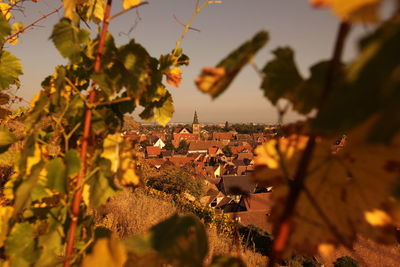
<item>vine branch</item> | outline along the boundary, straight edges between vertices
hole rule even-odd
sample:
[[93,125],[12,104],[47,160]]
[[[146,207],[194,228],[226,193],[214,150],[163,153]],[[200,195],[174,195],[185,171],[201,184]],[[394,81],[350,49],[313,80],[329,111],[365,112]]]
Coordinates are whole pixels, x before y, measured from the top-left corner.
[[51,12],[42,16],[42,17],[36,20],[27,26],[21,29],[15,33],[9,36],[5,39],[5,42],[9,40],[14,40],[18,35],[22,33],[28,29],[32,27],[37,26],[36,24],[41,21],[54,14],[59,12],[59,10],[64,6],[61,6]]
[[[83,190],[82,186],[87,170],[87,153],[90,133],[93,104],[96,96],[96,92],[94,88],[95,84],[93,82],[88,98],[88,105],[85,112],[84,126],[81,149],[80,150],[80,156],[82,164],[81,169],[78,175],[76,183],[77,188],[72,201],[71,221],[68,233],[65,255],[66,260],[64,263],[64,267],[69,267],[71,263],[71,256],[73,255],[76,231],[77,227],[80,208],[80,204],[82,200],[82,194]],[[105,43],[106,35],[108,30],[110,13],[111,13],[112,0],[107,0],[102,29],[95,59],[94,72],[99,74],[101,65],[101,59]]]
[[[287,245],[292,229],[292,222],[294,214],[294,210],[300,195],[300,194],[304,188],[304,184],[307,176],[307,170],[311,161],[316,143],[316,135],[312,133],[309,138],[305,149],[298,165],[296,173],[293,180],[289,185],[289,189],[290,189],[284,209],[277,226],[274,230],[274,234],[275,238],[268,267],[274,267],[278,260],[282,258],[284,249]],[[334,80],[339,68],[345,42],[351,27],[350,23],[342,22],[339,27],[333,54],[327,74],[324,87],[319,104],[319,110],[327,99],[333,87]]]

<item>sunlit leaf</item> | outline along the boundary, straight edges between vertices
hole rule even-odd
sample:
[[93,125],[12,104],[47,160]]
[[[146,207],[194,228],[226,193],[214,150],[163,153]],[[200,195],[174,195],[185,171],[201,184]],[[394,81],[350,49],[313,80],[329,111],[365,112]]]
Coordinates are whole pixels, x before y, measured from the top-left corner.
[[0,56],[0,91],[3,90],[8,89],[10,85],[16,84],[18,81],[18,77],[23,74],[22,69],[22,67],[19,59],[11,54],[10,52],[2,50]]
[[231,53],[214,68],[204,68],[201,74],[195,80],[196,85],[200,91],[210,94],[212,98],[216,98],[225,91],[243,67],[250,62],[257,52],[265,45],[269,38],[268,33],[264,31],[261,31],[254,36],[251,40],[246,42]]
[[127,255],[125,247],[120,243],[116,237],[112,236],[109,238],[99,238],[94,245],[91,253],[84,256],[83,261],[81,267],[92,267],[94,266],[99,267],[123,267],[127,259]]
[[12,16],[11,11],[11,6],[9,4],[5,3],[0,3],[0,10],[4,18],[5,15],[5,19],[9,20],[11,17]]
[[[400,140],[398,135],[389,145],[367,143],[368,131],[376,118],[358,127],[348,134],[346,143],[341,150],[333,149],[337,144],[337,138],[316,138],[316,144],[306,176],[304,188],[295,207],[291,231],[288,243],[285,247],[286,252],[294,251],[314,255],[320,244],[341,244],[351,247],[358,235],[383,243],[395,243],[395,218],[392,210],[387,207],[392,202],[393,186],[398,180],[398,172],[395,166],[400,166]],[[271,212],[270,219],[276,226],[288,200],[289,187],[295,183],[288,183],[285,177],[292,180],[297,170],[304,148],[299,142],[295,142],[291,144],[294,149],[291,157],[283,157],[285,164],[269,165],[268,153],[258,153],[265,148],[259,148],[255,151],[259,154],[256,159],[257,164],[255,178],[266,186],[273,185],[272,197],[275,204]],[[289,153],[290,148],[281,147],[282,155]],[[273,151],[273,146],[262,145],[268,147]],[[279,152],[275,151],[271,153],[276,156]]]
[[182,80],[182,72],[180,68],[171,68],[173,69],[169,69],[166,73],[167,77],[167,83],[168,83],[176,87],[180,87],[179,86]]
[[379,10],[383,0],[354,0],[350,1],[346,0],[310,0],[311,3],[316,6],[326,6],[331,8],[334,14],[344,21],[347,21],[355,23],[359,22],[366,23],[374,23],[379,21]]
[[141,0],[123,0],[123,9],[128,9],[132,7],[136,6],[140,4]]
[[5,240],[8,234],[9,226],[9,219],[12,217],[13,213],[13,208],[8,206],[1,206],[0,209],[0,247],[3,247],[4,243]]
[[63,2],[65,13],[65,17],[71,19],[69,20],[73,20],[74,16],[74,14],[76,11],[76,9],[79,4],[83,4],[89,0],[63,0]]
[[17,141],[17,139],[13,134],[9,132],[7,128],[1,127],[0,128],[0,153],[4,152],[7,150],[10,145]]

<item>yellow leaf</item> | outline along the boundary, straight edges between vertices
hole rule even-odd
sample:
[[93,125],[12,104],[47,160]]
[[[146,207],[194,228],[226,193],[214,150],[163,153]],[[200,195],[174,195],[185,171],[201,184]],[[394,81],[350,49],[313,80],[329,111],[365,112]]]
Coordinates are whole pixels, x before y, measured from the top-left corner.
[[123,9],[125,9],[125,10],[138,5],[140,4],[141,0],[123,0]]
[[63,0],[63,2],[65,13],[65,17],[70,19],[71,20],[73,19],[73,15],[76,11],[76,7],[81,4],[83,4],[89,0]]
[[112,164],[111,169],[116,174],[118,179],[122,185],[138,185],[140,182],[140,178],[136,172],[136,163],[134,154],[132,153],[132,149],[130,145],[124,141],[120,134],[115,134],[111,135],[108,135],[104,141],[103,146],[103,152],[101,155],[102,157],[110,160]]
[[11,217],[12,217],[14,209],[12,208],[14,207],[6,206],[0,206],[0,247],[3,247],[4,243],[5,240],[8,234],[9,227],[8,226],[8,222]]
[[171,68],[173,69],[169,69],[166,74],[167,76],[167,83],[168,83],[176,87],[179,87],[180,83],[181,85],[182,77],[182,72],[180,68]]
[[[365,143],[366,137],[374,120],[371,120],[351,131],[347,136],[346,145],[334,155],[332,151],[332,146],[338,138],[321,138],[317,140],[306,175],[304,186],[294,209],[294,216],[291,222],[292,227],[288,242],[285,247],[287,253],[294,251],[307,254],[315,254],[320,244],[342,244],[350,248],[359,235],[381,243],[395,243],[395,221],[393,209],[388,208],[388,203],[395,201],[391,196],[394,184],[398,182],[399,174],[392,165],[400,164],[400,139],[398,135],[390,145]],[[270,160],[258,160],[256,166],[255,177],[258,183],[274,185],[272,196],[274,204],[269,219],[274,225],[274,233],[277,229],[278,223],[284,211],[285,206],[289,200],[290,185],[284,178],[288,175],[291,180],[296,173],[304,151],[304,146],[298,146],[290,158],[283,156],[284,168],[280,164],[279,159],[274,161],[275,167],[278,163],[279,169],[269,169]],[[265,155],[275,155],[273,146],[265,150],[272,150]],[[282,149],[283,153],[290,149]]]
[[34,154],[33,155],[28,157],[27,160],[26,171],[26,175],[30,176],[29,175],[33,166],[40,162],[42,153],[41,150],[40,146],[37,144],[35,144]]
[[89,205],[90,203],[90,185],[86,184],[85,183],[83,187],[82,198],[86,206],[91,206]]
[[382,3],[382,0],[310,0],[311,4],[318,7],[330,7],[335,15],[339,17],[341,20],[351,22],[373,23],[379,21],[379,9]]
[[215,84],[225,76],[225,68],[219,67],[215,68],[211,67],[205,67],[207,68],[203,68],[202,73],[196,78],[195,83],[198,89],[202,91],[202,92],[209,93]]
[[8,21],[11,17],[11,6],[5,3],[0,3],[0,9],[3,14]]
[[122,142],[122,138],[120,134],[114,134],[112,135],[108,135],[104,141],[103,144],[103,151],[101,155],[101,157],[105,158],[110,160],[112,164],[111,170],[115,173],[118,169],[120,162],[119,152],[120,148],[120,143]]
[[84,258],[82,263],[82,267],[123,267],[127,259],[127,253],[125,247],[113,236],[110,238],[104,238],[98,239],[94,246],[91,254],[87,254]]
[[365,218],[367,222],[373,226],[384,226],[389,225],[392,223],[392,219],[391,218],[385,211],[377,209],[375,209],[371,211],[367,211],[363,214],[365,214]]
[[318,251],[321,256],[325,258],[329,258],[334,251],[335,247],[331,244],[327,243],[323,243],[318,246]]
[[41,92],[38,92],[32,99],[30,102],[30,106],[33,107],[35,106],[36,102],[40,99],[41,95]]
[[94,22],[98,24],[99,23],[102,21],[103,21],[104,16],[105,2],[102,0],[96,0],[95,4],[93,8],[92,19]]

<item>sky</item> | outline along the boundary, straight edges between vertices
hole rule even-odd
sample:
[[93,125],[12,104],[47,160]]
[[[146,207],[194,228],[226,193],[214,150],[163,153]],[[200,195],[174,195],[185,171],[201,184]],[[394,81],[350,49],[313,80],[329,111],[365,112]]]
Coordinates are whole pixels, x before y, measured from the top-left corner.
[[[229,53],[260,30],[268,30],[271,39],[264,48],[260,50],[254,61],[260,69],[267,61],[272,59],[271,52],[279,46],[291,46],[296,52],[295,57],[302,75],[307,76],[309,67],[319,61],[330,58],[332,51],[338,25],[338,20],[327,10],[317,10],[311,7],[307,0],[224,0],[222,4],[212,4],[203,9],[191,26],[201,31],[189,31],[185,37],[181,46],[190,59],[190,65],[183,68],[183,82],[179,88],[168,86],[174,100],[175,110],[172,122],[190,122],[196,109],[201,123],[212,122],[220,123],[227,121],[231,123],[245,122],[264,123],[274,123],[278,120],[276,110],[263,95],[259,87],[261,82],[260,78],[251,66],[246,66],[223,95],[213,101],[209,96],[197,90],[194,84],[194,80],[203,67],[215,65]],[[127,34],[137,18],[137,11],[132,11],[112,21],[109,29],[120,46],[133,38],[144,46],[153,57],[170,52],[183,31],[183,26],[176,22],[174,15],[182,22],[188,21],[194,10],[196,0],[148,0],[149,4],[139,8],[140,20],[134,30]],[[56,65],[65,64],[66,60],[60,56],[49,38],[53,26],[63,15],[63,11],[51,16],[21,35],[19,44],[9,47],[10,51],[22,61],[24,74],[21,78],[22,86],[16,93],[29,101],[41,88],[40,83],[48,75],[52,74]],[[27,2],[23,12],[15,12],[17,21],[22,21],[26,25],[57,8],[60,2],[53,0],[42,0],[38,3]],[[356,54],[358,37],[368,29],[358,28],[352,31],[344,52],[344,59],[349,62]],[[289,122],[302,118],[294,112],[290,112],[283,120]],[[113,13],[120,11],[121,0],[114,0]],[[136,120],[141,109],[137,109],[133,115]]]

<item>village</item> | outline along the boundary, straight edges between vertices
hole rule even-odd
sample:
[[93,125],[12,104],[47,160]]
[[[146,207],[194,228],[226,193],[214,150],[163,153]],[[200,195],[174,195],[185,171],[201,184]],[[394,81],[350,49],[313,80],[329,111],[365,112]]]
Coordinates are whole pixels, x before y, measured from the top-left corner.
[[[228,123],[221,127],[214,127],[209,131],[203,128],[195,111],[192,125],[181,127],[149,129],[145,127],[123,131],[125,138],[135,144],[138,155],[152,171],[160,171],[169,166],[174,166],[187,172],[196,179],[200,179],[203,183],[203,193],[200,199],[200,203],[235,218],[239,222],[244,225],[252,224],[266,231],[272,230],[266,220],[271,208],[270,188],[262,188],[252,181],[251,173],[254,169],[254,151],[257,146],[276,136],[279,125],[267,125],[257,132],[241,133],[229,128]],[[191,198],[190,194],[186,194],[187,198]]]

